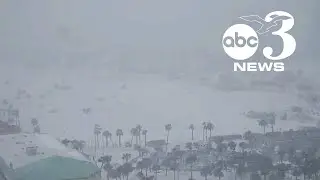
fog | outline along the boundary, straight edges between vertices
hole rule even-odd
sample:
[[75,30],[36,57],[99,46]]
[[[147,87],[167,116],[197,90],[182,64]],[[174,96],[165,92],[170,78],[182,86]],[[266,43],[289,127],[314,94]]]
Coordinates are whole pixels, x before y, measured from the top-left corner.
[[[229,107],[237,110],[234,114],[260,106],[271,108],[275,105],[271,103],[287,105],[297,102],[289,97],[284,97],[282,102],[277,94],[268,98],[257,95],[258,100],[245,109],[240,102],[232,107],[232,101],[246,101],[251,95],[238,100],[239,95],[219,95],[210,91],[211,87],[202,87],[201,78],[214,78],[218,72],[232,73],[232,60],[225,54],[221,45],[222,34],[231,25],[239,21],[237,17],[245,15],[257,14],[263,17],[271,11],[280,10],[287,11],[295,17],[295,26],[290,33],[296,38],[297,46],[295,54],[284,63],[290,69],[300,69],[307,73],[311,71],[317,73],[319,53],[317,44],[320,39],[317,32],[319,13],[316,8],[320,5],[318,0],[303,1],[299,0],[276,0],[260,1],[254,0],[234,1],[200,0],[202,1],[186,0],[137,1],[96,0],[92,1],[76,0],[29,1],[7,0],[0,3],[0,73],[2,82],[9,81],[9,85],[0,84],[1,98],[7,99],[20,109],[23,123],[27,127],[32,117],[38,117],[48,132],[58,135],[61,131],[56,123],[65,123],[65,131],[71,131],[70,136],[82,136],[81,132],[76,133],[69,129],[88,127],[90,134],[95,122],[114,128],[122,124],[126,129],[140,122],[152,128],[157,121],[158,135],[163,131],[162,124],[172,122],[178,126],[182,123],[199,122],[213,118],[220,119]],[[15,99],[15,93],[19,88],[26,89],[32,94],[31,100],[23,101]],[[81,108],[94,107],[101,112],[88,118],[89,124],[80,114]],[[73,87],[67,93],[57,92],[52,89],[56,83]],[[105,97],[106,105],[97,105],[95,99],[101,96]],[[47,109],[58,108],[58,115],[54,116],[47,113]],[[123,93],[118,88],[125,85],[128,92]],[[215,119],[226,128],[229,124]],[[76,126],[77,120],[80,116],[84,119]],[[48,99],[40,99],[40,95],[45,95]],[[215,111],[207,107],[216,107],[219,109]],[[171,79],[181,79],[172,83]],[[183,91],[193,91],[192,95]],[[237,131],[233,129],[220,132]],[[216,115],[217,111],[222,111],[220,115]],[[48,108],[43,110],[39,106]]]
[[287,64],[299,64],[300,58],[304,58],[303,63],[312,67],[316,61],[311,59],[317,55],[316,46],[319,39],[316,22],[319,16],[315,9],[319,3],[315,0],[304,2],[297,0],[291,1],[287,0],[280,2],[276,0],[262,1],[245,0],[240,2],[234,1],[215,1],[211,0],[197,1],[188,0],[160,1],[104,1],[100,0],[92,1],[64,1],[60,0],[54,1],[37,1],[33,0],[25,2],[15,1],[3,1],[1,5],[1,54],[1,64],[12,63],[23,65],[28,65],[34,68],[40,67],[61,66],[65,63],[72,67],[105,62],[105,66],[112,69],[118,68],[123,71],[178,72],[191,72],[195,73],[205,71],[211,73],[217,67],[223,67],[230,72],[229,60],[221,49],[221,36],[227,27],[233,24],[240,15],[258,14],[263,17],[268,13],[275,10],[285,10],[294,15],[296,24],[292,32],[297,40],[297,49],[294,60]]

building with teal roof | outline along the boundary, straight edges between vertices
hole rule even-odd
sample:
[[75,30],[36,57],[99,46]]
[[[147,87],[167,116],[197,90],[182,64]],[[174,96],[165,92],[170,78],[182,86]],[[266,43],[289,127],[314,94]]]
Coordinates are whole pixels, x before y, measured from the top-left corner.
[[81,153],[75,150],[62,145],[58,140],[46,134],[20,133],[14,134],[0,135],[0,180],[77,180],[97,180],[101,179],[100,167],[98,167]]
[[14,180],[69,180],[76,179],[81,180],[79,179],[97,180],[99,176],[95,176],[101,171],[98,167],[91,163],[87,161],[82,161],[75,159],[66,157],[58,156],[52,156],[24,166],[16,169],[14,175]]

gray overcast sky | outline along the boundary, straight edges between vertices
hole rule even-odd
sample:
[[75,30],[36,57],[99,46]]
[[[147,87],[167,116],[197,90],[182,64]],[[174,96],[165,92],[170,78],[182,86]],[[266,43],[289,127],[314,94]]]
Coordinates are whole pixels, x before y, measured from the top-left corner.
[[156,1],[128,0],[121,1],[111,0],[30,0],[26,1],[20,0],[1,0],[0,13],[1,28],[0,33],[0,59],[2,67],[8,64],[21,65],[31,67],[47,67],[64,63],[71,66],[84,66],[88,64],[100,66],[101,62],[107,62],[108,68],[117,68],[126,71],[152,71],[167,72],[174,71],[195,72],[212,71],[217,67],[229,68],[231,61],[223,52],[221,44],[221,36],[227,27],[236,22],[238,16],[253,14],[264,16],[268,13],[275,10],[284,10],[289,12],[295,17],[296,23],[292,32],[297,40],[297,49],[293,60],[286,64],[304,64],[311,67],[318,63],[315,57],[320,57],[316,45],[319,39],[317,32],[319,13],[315,10],[320,4],[318,0],[280,0],[246,0],[242,1],[232,0],[219,1],[215,0],[161,0]]
[[[290,94],[263,94],[250,92],[241,94],[212,91],[212,84],[201,85],[201,79],[211,78],[213,73],[220,71],[232,72],[232,60],[225,55],[221,43],[223,33],[229,26],[239,22],[239,16],[257,14],[263,17],[270,12],[277,10],[289,11],[295,18],[295,26],[290,33],[297,39],[297,49],[291,59],[285,62],[286,67],[300,67],[305,71],[316,69],[319,64],[319,51],[317,46],[319,39],[317,25],[319,14],[316,9],[320,4],[319,0],[191,0],[17,0],[1,0],[0,5],[0,90],[1,98],[8,98],[13,105],[21,110],[21,118],[24,128],[30,126],[29,119],[36,117],[41,121],[41,128],[55,135],[60,135],[65,131],[75,136],[84,137],[93,131],[82,132],[83,127],[93,127],[94,123],[100,123],[104,127],[129,129],[140,122],[152,132],[152,137],[162,137],[164,123],[173,123],[173,127],[179,128],[182,120],[186,123],[196,123],[205,120],[214,120],[221,133],[239,132],[252,125],[254,130],[261,129],[250,121],[235,123],[233,120],[246,119],[238,113],[251,110],[272,111],[296,104],[298,100]],[[25,89],[32,95],[32,99],[16,98],[18,89]],[[237,80],[223,76],[220,80],[232,87],[237,85]],[[175,81],[175,74],[186,73],[193,81],[185,80]],[[57,84],[70,85],[71,91],[60,91],[53,87]],[[89,106],[94,110],[90,117],[84,116],[81,110]],[[178,139],[186,137],[185,134],[176,131],[174,137]],[[107,98],[105,102],[97,102],[96,98],[101,97]],[[150,75],[134,74],[135,72],[154,73]],[[57,114],[47,113],[57,107]],[[231,120],[235,126],[230,127]],[[66,128],[60,127],[63,122]],[[241,81],[246,79],[240,77]]]

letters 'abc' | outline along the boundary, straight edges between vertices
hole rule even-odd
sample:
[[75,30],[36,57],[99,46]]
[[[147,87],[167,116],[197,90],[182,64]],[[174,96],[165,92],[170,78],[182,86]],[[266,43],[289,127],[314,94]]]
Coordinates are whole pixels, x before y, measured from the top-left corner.
[[237,24],[228,28],[224,34],[222,42],[223,43],[223,47],[226,53],[232,58],[238,60],[244,60],[249,58],[254,55],[257,50],[259,41],[257,33],[249,26],[244,24]]
[[241,36],[239,36],[239,32],[235,32],[234,39],[232,36],[228,36],[223,39],[223,42],[224,46],[229,47],[243,47],[247,46],[252,47],[252,48],[257,46],[258,44],[258,39],[256,37],[252,36],[250,36],[247,40],[245,37]]

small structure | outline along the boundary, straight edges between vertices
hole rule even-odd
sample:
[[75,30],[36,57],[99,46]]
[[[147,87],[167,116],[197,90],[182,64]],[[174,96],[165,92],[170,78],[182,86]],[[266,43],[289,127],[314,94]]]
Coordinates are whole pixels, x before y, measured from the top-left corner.
[[14,109],[8,108],[10,109],[0,109],[0,135],[13,134],[22,132],[21,131],[19,117],[19,111]]
[[12,125],[20,127],[19,114],[19,110],[15,109],[8,108],[10,109],[0,109],[0,122],[6,122],[10,125]]

